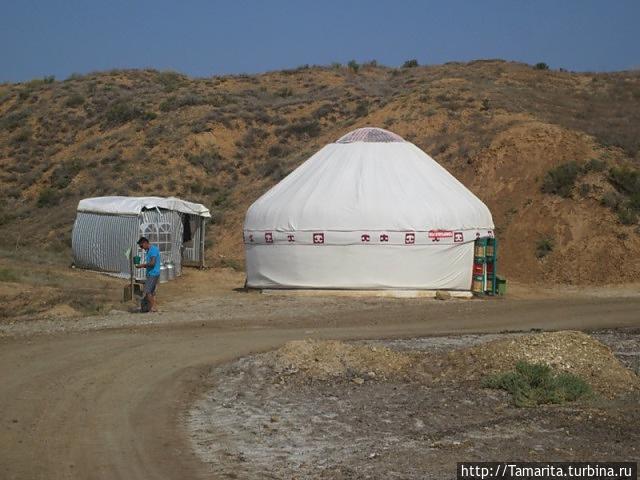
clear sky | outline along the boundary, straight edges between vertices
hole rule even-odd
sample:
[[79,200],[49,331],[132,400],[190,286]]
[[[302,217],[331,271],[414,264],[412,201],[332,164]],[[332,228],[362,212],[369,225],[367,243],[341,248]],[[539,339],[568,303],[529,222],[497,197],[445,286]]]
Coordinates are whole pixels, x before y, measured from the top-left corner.
[[250,73],[294,67],[304,64],[376,60],[382,64],[397,66],[407,59],[416,58],[421,65],[485,58],[500,58],[531,63],[543,61],[555,68],[584,71],[622,70],[640,67],[640,0],[471,0],[467,1],[285,0],[242,1],[164,0],[0,0],[0,81],[20,81],[51,74],[62,80],[71,74],[116,68],[141,68],[172,69],[195,76],[235,73]]

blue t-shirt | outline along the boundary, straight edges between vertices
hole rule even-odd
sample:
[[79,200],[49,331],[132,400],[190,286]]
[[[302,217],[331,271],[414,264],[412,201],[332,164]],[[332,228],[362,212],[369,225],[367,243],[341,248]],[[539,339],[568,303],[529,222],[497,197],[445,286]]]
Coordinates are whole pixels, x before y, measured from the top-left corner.
[[151,262],[151,259],[155,257],[155,263],[153,267],[147,266],[146,269],[146,275],[152,277],[159,276],[160,274],[161,258],[159,248],[155,245],[151,245],[149,249],[146,254],[146,262],[147,264]]

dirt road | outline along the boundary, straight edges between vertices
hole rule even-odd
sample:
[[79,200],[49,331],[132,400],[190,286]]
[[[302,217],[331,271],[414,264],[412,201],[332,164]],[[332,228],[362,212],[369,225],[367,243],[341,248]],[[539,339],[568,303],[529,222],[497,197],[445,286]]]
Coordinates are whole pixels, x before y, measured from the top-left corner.
[[565,328],[640,327],[640,298],[583,298],[543,300],[510,300],[482,302],[388,301],[315,301],[314,308],[304,308],[304,301],[288,299],[262,299],[255,297],[249,303],[249,309],[230,305],[224,316],[203,308],[196,314],[185,314],[183,309],[170,309],[150,325],[132,327],[141,316],[117,314],[117,320],[92,321],[90,329],[81,328],[82,322],[68,321],[63,330],[78,330],[74,333],[37,335],[40,324],[25,329],[15,328],[5,329],[0,344],[0,476],[4,479],[187,479],[204,477],[204,470],[190,449],[183,423],[183,415],[192,400],[200,391],[200,381],[212,365],[249,353],[273,348],[290,339],[310,337],[344,339],[426,335],[443,333]]

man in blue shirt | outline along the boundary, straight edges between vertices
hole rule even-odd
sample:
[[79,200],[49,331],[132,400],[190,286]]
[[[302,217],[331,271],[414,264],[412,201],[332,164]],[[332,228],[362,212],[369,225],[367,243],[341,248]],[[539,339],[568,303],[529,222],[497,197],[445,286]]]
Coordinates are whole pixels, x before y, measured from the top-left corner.
[[138,246],[146,251],[146,262],[135,266],[138,268],[146,268],[146,277],[143,293],[149,304],[149,311],[156,312],[156,290],[160,275],[161,258],[159,248],[155,245],[151,245],[147,238],[142,237],[137,242]]

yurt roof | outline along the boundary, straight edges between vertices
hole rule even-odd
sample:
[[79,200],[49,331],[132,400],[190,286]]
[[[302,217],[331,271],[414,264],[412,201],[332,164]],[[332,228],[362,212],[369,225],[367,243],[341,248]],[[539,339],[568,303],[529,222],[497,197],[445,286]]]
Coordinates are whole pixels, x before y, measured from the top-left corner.
[[196,215],[203,217],[211,217],[210,212],[204,205],[187,201],[174,197],[139,197],[117,196],[105,196],[84,199],[79,202],[77,209],[78,212],[83,212],[107,214],[130,215],[138,215],[144,210],[158,208],[176,211],[187,214]]
[[311,231],[316,229],[338,231],[373,230],[405,230],[456,229],[465,230],[494,228],[492,217],[487,206],[445,169],[419,148],[396,134],[382,129],[369,127],[350,132],[333,143],[326,145],[256,201],[247,211],[244,230]]

